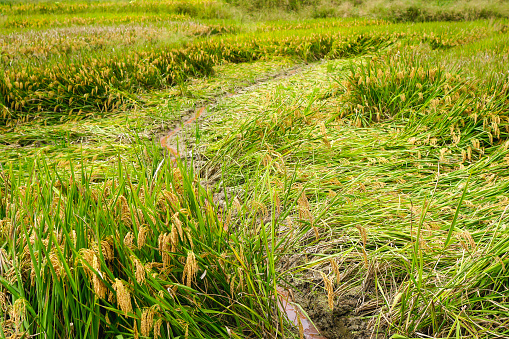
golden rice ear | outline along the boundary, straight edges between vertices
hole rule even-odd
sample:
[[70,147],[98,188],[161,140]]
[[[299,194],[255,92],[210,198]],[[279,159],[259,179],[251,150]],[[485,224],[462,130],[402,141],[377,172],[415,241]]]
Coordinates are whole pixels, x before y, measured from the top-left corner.
[[269,153],[268,152],[266,153],[265,154],[262,159],[262,164],[265,166],[269,166],[267,165],[271,164],[272,160],[273,160]]
[[190,287],[192,282],[193,282],[198,271],[198,266],[195,255],[192,251],[189,251],[187,257],[183,272],[183,277],[182,279],[186,286]]
[[92,280],[94,291],[94,292],[99,298],[104,299],[106,296],[107,289],[103,282],[99,277],[99,275],[102,279],[102,274],[100,265],[99,260],[95,254],[94,255],[92,260],[93,262],[92,267],[97,273],[93,274],[92,276]]
[[163,321],[160,317],[159,319],[154,322],[154,333],[153,335],[154,339],[158,339],[161,335],[161,328]]
[[366,246],[367,242],[367,233],[365,228],[361,226],[357,225],[356,227],[359,231],[359,233],[361,237],[363,244],[364,248]]
[[8,312],[10,303],[10,296],[9,294],[5,292],[0,290],[0,311],[1,311],[5,314]]
[[182,196],[183,194],[183,185],[182,187],[183,178],[182,174],[179,168],[177,167],[173,169],[173,182],[172,187],[173,185],[174,190],[178,195]]
[[11,318],[13,321],[16,334],[21,332],[21,325],[26,319],[26,300],[22,298],[18,298],[14,303],[11,308]]
[[165,268],[170,265],[171,260],[171,256],[170,252],[174,252],[173,245],[173,241],[172,241],[174,232],[176,234],[176,230],[174,231],[174,227],[171,234],[165,233],[160,234],[158,238],[159,251],[162,258],[163,266]]
[[125,236],[123,241],[125,246],[128,248],[133,248],[134,246],[134,236],[132,232],[128,232]]
[[330,149],[332,147],[330,142],[327,137],[327,131],[324,123],[323,121],[319,123],[320,133],[321,133],[322,139],[327,148],[329,148]]
[[183,237],[182,223],[180,219],[179,218],[179,212],[175,212],[172,217],[173,225],[177,228],[180,239],[184,238]]
[[334,307],[334,291],[332,282],[324,273],[320,271],[320,273],[324,282],[325,288],[327,290],[328,298],[328,305],[330,310],[333,311]]
[[121,221],[127,225],[131,225],[132,224],[131,217],[130,209],[126,198],[122,195],[120,195],[117,201],[117,211],[118,209],[121,215]]
[[114,259],[114,252],[113,248],[114,248],[113,242],[113,238],[110,236],[105,239],[106,240],[101,241],[101,251],[103,256],[105,260],[110,261]]
[[341,276],[339,269],[339,267],[335,259],[331,258],[330,261],[331,267],[333,272],[334,272],[336,284],[337,284],[340,282]]
[[281,212],[281,201],[279,196],[276,190],[274,190],[274,202],[276,213],[279,215]]
[[467,250],[471,250],[470,251],[475,249],[476,245],[475,241],[472,236],[468,230],[464,230],[458,234],[459,238],[463,240],[465,242],[465,246]]
[[301,319],[301,317],[299,316],[297,316],[298,327],[299,333],[299,339],[303,339],[305,338],[304,335],[304,330],[303,325]]
[[79,250],[80,257],[77,258],[76,263],[81,265],[86,275],[90,278],[92,277],[93,273],[93,272],[89,267],[89,266],[93,266],[93,264],[95,253],[94,251],[90,249],[83,248]]
[[165,210],[167,204],[174,212],[178,210],[180,204],[177,195],[171,192],[166,190],[162,190],[157,202],[157,205],[160,209]]
[[145,246],[147,240],[147,236],[150,235],[151,231],[151,229],[147,226],[146,225],[141,227],[140,228],[138,235],[137,244],[138,249],[140,249],[144,246]]
[[145,282],[146,274],[146,270],[144,266],[141,262],[136,256],[132,255],[131,258],[132,262],[134,263],[135,269],[135,278],[136,280],[139,284],[143,284]]
[[313,220],[313,216],[310,210],[310,205],[306,195],[304,191],[303,191],[297,202],[299,213],[299,218],[310,221],[311,223]]
[[115,291],[117,295],[117,304],[123,312],[124,312],[126,316],[128,313],[132,313],[133,309],[132,308],[131,300],[131,296],[129,292],[126,288],[121,280],[116,278],[115,281],[114,286],[113,286]]
[[151,331],[154,326],[154,318],[155,312],[154,308],[150,307],[148,307],[143,310],[141,317],[141,326],[140,332],[142,336],[147,337],[149,336]]
[[138,323],[136,319],[134,320],[133,333],[133,338],[135,339],[139,339]]
[[367,238],[367,233],[365,228],[361,226],[357,225],[356,227],[359,231],[362,241],[363,245],[362,250],[365,267],[368,268],[369,264],[368,263],[368,259],[366,250]]
[[242,206],[238,198],[237,197],[236,195],[233,200],[232,207],[237,213],[240,213],[242,209]]
[[49,254],[49,261],[51,264],[54,271],[58,278],[61,278],[64,271],[64,269],[59,257],[55,249],[52,249]]
[[167,251],[174,252],[176,252],[178,248],[179,239],[179,234],[176,226],[172,227],[171,233],[167,235],[166,242],[169,246],[167,249]]

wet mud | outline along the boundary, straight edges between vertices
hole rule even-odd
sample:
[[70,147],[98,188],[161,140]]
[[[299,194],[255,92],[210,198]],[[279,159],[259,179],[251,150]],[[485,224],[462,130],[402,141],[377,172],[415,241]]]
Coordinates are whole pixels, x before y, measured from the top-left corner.
[[373,333],[373,324],[366,317],[367,313],[363,311],[359,305],[366,302],[364,298],[366,294],[359,288],[344,292],[341,296],[335,298],[333,311],[329,309],[326,292],[317,290],[315,285],[310,283],[302,283],[295,286],[296,290],[294,297],[295,301],[303,308],[322,336],[328,339],[386,339],[385,333]]
[[278,306],[282,312],[286,315],[288,319],[304,338],[305,339],[328,339],[321,335],[319,331],[314,324],[307,315],[303,311],[299,304],[294,302],[290,292],[288,290],[278,287],[277,291],[278,293]]

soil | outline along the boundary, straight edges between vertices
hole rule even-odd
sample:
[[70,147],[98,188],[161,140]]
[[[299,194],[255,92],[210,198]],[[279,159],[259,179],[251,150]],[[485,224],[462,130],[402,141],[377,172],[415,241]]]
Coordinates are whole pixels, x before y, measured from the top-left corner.
[[[328,339],[386,339],[387,337],[382,329],[379,333],[373,333],[374,326],[372,316],[377,312],[378,306],[375,300],[370,299],[374,288],[371,277],[367,276],[364,282],[359,286],[343,290],[340,295],[336,294],[334,300],[333,310],[331,311],[328,304],[327,294],[322,285],[322,279],[316,270],[306,272],[300,277],[294,276],[288,277],[287,283],[293,287],[290,291],[293,301],[301,307],[316,327],[322,336]],[[297,254],[280,258],[279,269],[285,271],[305,263],[304,256]],[[340,273],[347,275],[355,271],[355,266],[351,266],[351,272],[344,271]]]
[[356,291],[349,292],[337,299],[334,304],[334,310],[331,312],[328,306],[326,294],[313,291],[308,283],[308,287],[302,286],[298,287],[298,293],[295,293],[295,301],[303,308],[320,331],[322,335],[329,339],[365,339],[372,338],[371,331],[368,327],[368,321],[355,314],[355,310],[361,297]]

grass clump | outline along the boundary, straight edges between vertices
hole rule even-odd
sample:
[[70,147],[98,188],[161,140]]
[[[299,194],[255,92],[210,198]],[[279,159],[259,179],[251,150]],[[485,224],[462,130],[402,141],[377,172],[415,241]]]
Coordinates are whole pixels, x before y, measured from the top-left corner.
[[415,0],[398,1],[390,0],[320,0],[316,1],[300,0],[257,0],[253,1],[239,0],[226,0],[226,2],[237,7],[249,16],[274,19],[302,17],[313,18],[334,18],[357,17],[376,18],[396,22],[421,22],[444,21],[468,21],[486,19],[508,18],[509,14],[509,7],[505,1],[467,0],[437,1]]
[[174,21],[187,21],[191,19],[225,19],[232,18],[233,11],[221,2],[204,0],[162,1],[143,0],[141,1],[95,1],[89,2],[75,1],[53,2],[36,2],[8,4],[0,4],[0,12],[4,17],[0,23],[0,27],[9,30],[52,28],[57,27],[104,25],[115,25],[135,22],[139,23],[170,23]]
[[[173,337],[220,338],[281,335],[286,325],[280,322],[274,300],[274,272],[265,268],[278,247],[267,248],[267,240],[253,243],[248,235],[256,224],[251,224],[251,216],[238,201],[229,204],[227,209],[218,209],[205,189],[201,187],[192,171],[183,167],[175,168],[153,148],[130,168],[119,163],[117,175],[99,179],[84,168],[75,174],[58,172],[37,161],[29,161],[24,164],[25,172],[2,171],[0,178],[0,215],[3,275],[0,279],[3,318],[1,331],[3,336],[23,336],[42,333],[54,338],[91,337]],[[235,224],[231,218],[239,215]],[[268,234],[272,226],[266,225]]]
[[[356,67],[352,66],[350,74],[346,81],[346,85],[350,95],[351,111],[368,112],[364,118],[370,121],[378,121],[389,118],[403,118],[402,114],[410,114],[410,108],[416,110],[430,105],[432,100],[443,98],[453,90],[460,88],[459,76],[448,73],[437,67],[430,67],[430,65],[420,66],[418,62],[404,61],[398,57],[394,57],[389,60],[384,58],[380,60],[375,59]],[[435,106],[436,101],[432,101]]]
[[[360,125],[387,119],[409,119],[413,122],[406,127],[417,134],[418,129],[429,131],[433,136],[444,142],[458,144],[467,136],[474,137],[483,145],[491,145],[496,142],[506,140],[508,129],[508,95],[509,83],[507,77],[499,73],[489,73],[477,78],[472,79],[454,63],[445,64],[439,60],[445,58],[434,52],[434,58],[424,57],[428,53],[425,48],[408,53],[398,51],[380,60],[374,60],[354,66],[346,82],[351,113]],[[496,41],[503,42],[506,38],[502,37]],[[468,45],[462,48],[468,50]],[[482,147],[476,144],[474,148]]]
[[[221,164],[227,185],[255,192],[260,177],[272,184],[280,202],[295,202],[280,220],[286,227],[280,231],[296,243],[280,261],[280,270],[290,286],[301,293],[301,303],[321,327],[325,337],[338,338],[338,320],[364,337],[447,337],[453,335],[470,338],[505,337],[507,317],[506,259],[507,241],[507,161],[509,152],[507,138],[507,73],[498,71],[506,57],[494,52],[505,45],[506,36],[495,33],[487,38],[444,50],[434,50],[426,45],[392,47],[384,54],[347,61],[331,61],[310,68],[292,79],[261,87],[257,91],[219,107],[221,114],[212,128],[211,162]],[[269,196],[260,194],[260,203],[274,203]],[[345,91],[337,84],[346,79]]]
[[142,14],[122,15],[111,14],[103,16],[88,16],[70,17],[64,16],[53,18],[42,15],[38,16],[32,16],[28,19],[24,16],[10,18],[2,22],[3,28],[10,31],[17,31],[27,29],[31,29],[38,30],[48,28],[57,28],[77,26],[121,25],[134,22],[141,23],[156,23],[161,22],[184,21],[189,20],[190,16],[179,14],[145,15]]
[[[179,49],[135,52],[129,55],[115,55],[101,56],[67,64],[53,64],[50,68],[46,65],[39,67],[30,66],[21,70],[6,70],[0,82],[0,101],[3,106],[1,121],[4,125],[13,120],[25,120],[41,117],[52,120],[63,119],[68,115],[78,119],[82,118],[82,112],[89,112],[93,110],[106,111],[114,109],[129,101],[130,95],[126,92],[138,88],[146,89],[166,87],[192,76],[211,74],[214,62],[210,55],[201,53],[195,49]],[[47,113],[48,108],[54,112]]]
[[420,22],[443,21],[463,21],[499,18],[507,18],[509,14],[507,4],[500,2],[497,3],[485,1],[449,1],[446,3],[436,3],[425,1],[413,1],[405,3],[403,2],[395,3],[387,2],[375,5],[377,9],[383,12],[382,16],[387,19],[397,22]]
[[175,0],[159,1],[143,0],[141,1],[119,1],[101,2],[97,1],[93,2],[76,2],[72,1],[62,2],[34,2],[28,3],[6,4],[0,5],[0,13],[7,15],[27,15],[42,14],[47,15],[52,14],[56,14],[109,13],[173,13],[190,15],[194,16],[208,7],[216,5],[216,2],[207,0]]

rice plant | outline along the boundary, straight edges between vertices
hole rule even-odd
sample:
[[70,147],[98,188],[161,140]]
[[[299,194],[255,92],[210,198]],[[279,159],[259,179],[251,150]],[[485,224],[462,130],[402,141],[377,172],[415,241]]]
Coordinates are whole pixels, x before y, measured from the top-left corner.
[[[268,248],[267,239],[246,246],[252,227],[258,228],[243,205],[230,202],[227,209],[215,206],[210,194],[199,183],[194,173],[183,164],[176,168],[154,148],[150,147],[144,156],[131,165],[118,163],[118,172],[113,176],[96,181],[93,169],[82,168],[81,172],[60,173],[37,159],[29,160],[24,167],[27,171],[17,174],[8,168],[2,171],[0,189],[0,222],[2,233],[2,275],[0,279],[2,298],[2,336],[44,334],[51,337],[154,337],[256,337],[278,335],[286,326],[277,313],[274,298],[275,274],[265,266],[277,256],[277,247]],[[274,224],[265,230],[269,235]]]

